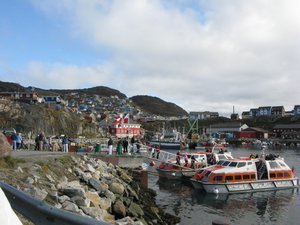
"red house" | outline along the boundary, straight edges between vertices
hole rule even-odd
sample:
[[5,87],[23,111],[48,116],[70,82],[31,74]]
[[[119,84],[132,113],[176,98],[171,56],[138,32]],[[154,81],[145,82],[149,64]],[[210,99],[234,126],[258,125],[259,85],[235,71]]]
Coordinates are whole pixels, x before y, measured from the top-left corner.
[[265,139],[269,137],[269,131],[259,128],[250,127],[245,129],[239,132],[239,138],[250,139]]
[[141,134],[141,125],[139,124],[132,124],[124,123],[126,124],[117,123],[119,124],[114,124],[109,127],[109,133],[114,136],[121,138],[128,137],[136,136]]

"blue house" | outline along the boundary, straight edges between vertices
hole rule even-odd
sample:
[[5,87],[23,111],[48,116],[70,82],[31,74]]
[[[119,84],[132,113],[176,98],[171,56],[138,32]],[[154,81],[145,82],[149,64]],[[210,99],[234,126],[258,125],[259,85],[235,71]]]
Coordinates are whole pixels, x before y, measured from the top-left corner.
[[260,107],[258,108],[259,114],[259,116],[271,116],[272,110],[271,112],[272,108],[271,106],[262,106],[264,107]]
[[250,109],[249,115],[250,117],[254,117],[259,116],[259,110],[256,108],[252,108],[254,109]]
[[293,112],[294,116],[300,116],[300,105],[295,105],[294,108]]

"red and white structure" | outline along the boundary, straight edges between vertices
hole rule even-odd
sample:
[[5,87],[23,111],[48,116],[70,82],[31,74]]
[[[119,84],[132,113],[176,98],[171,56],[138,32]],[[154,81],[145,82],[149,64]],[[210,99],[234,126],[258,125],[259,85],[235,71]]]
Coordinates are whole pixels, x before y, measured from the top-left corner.
[[120,115],[116,116],[112,124],[109,128],[109,132],[110,134],[119,138],[122,138],[136,136],[141,135],[141,126],[142,125],[138,124],[129,123],[129,114],[128,114],[123,117],[124,116]]

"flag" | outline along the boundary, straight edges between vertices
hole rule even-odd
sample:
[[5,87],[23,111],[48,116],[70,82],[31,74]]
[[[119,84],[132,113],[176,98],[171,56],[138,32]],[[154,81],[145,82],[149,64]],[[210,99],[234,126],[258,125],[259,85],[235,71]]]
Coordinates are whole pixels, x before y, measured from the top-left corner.
[[127,113],[123,119],[123,123],[126,124],[130,123],[129,122],[129,113]]
[[117,124],[122,122],[122,115],[120,114],[121,115],[117,115],[113,121],[113,124]]

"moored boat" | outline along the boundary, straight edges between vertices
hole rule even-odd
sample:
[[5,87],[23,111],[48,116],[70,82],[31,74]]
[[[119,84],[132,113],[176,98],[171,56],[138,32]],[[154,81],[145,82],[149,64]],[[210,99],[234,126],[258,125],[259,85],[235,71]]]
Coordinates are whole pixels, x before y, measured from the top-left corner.
[[294,171],[285,163],[284,159],[278,156],[262,154],[260,158],[255,158],[247,157],[230,160],[220,160],[216,165],[205,168],[194,175],[191,181],[195,189],[203,189],[208,193],[222,194],[261,191],[294,188],[299,187],[299,178],[294,175]]
[[196,171],[200,169],[200,168],[204,168],[210,165],[214,165],[221,160],[228,159],[233,159],[230,152],[218,151],[206,152],[200,151],[202,152],[185,153],[181,153],[178,162],[175,158],[166,162],[162,162],[156,169],[160,178],[177,179],[189,179],[195,175]]

